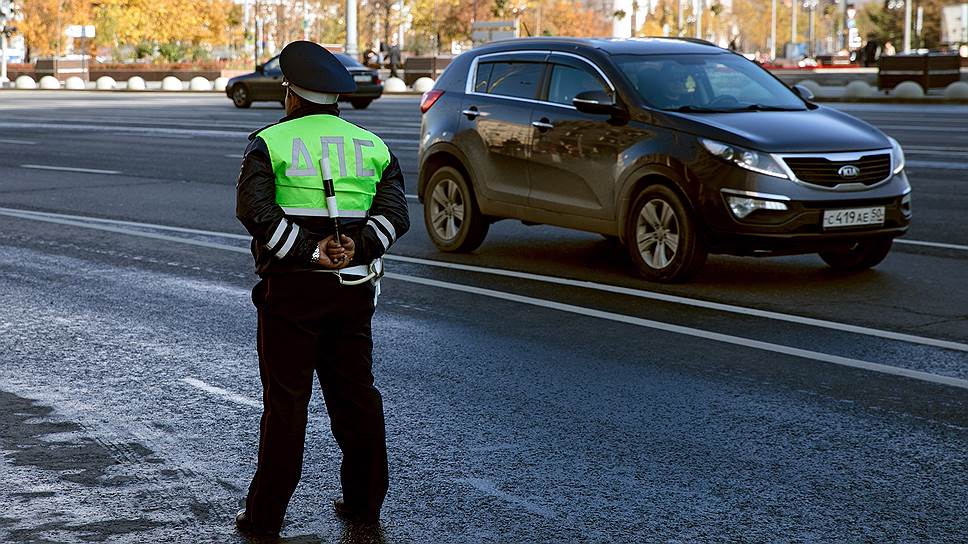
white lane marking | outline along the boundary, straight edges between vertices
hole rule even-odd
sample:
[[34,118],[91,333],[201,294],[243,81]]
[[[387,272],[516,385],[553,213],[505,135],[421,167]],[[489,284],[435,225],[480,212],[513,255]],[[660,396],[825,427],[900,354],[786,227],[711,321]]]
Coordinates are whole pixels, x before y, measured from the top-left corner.
[[190,377],[184,377],[180,381],[204,391],[238,404],[255,408],[262,408],[261,403],[249,398],[219,387],[210,385],[200,380]]
[[749,348],[828,363],[914,379],[968,390],[968,380],[849,358],[736,336],[682,326],[562,303],[483,288],[387,272],[386,278],[428,286],[473,294],[585,316],[704,339]]
[[968,170],[968,164],[964,163],[960,163],[937,161],[915,160],[905,160],[905,167],[953,170]]
[[968,153],[968,147],[935,146],[915,145],[902,145],[902,149],[906,152],[909,150],[920,151],[940,151],[959,152]]
[[39,143],[35,141],[22,140],[12,139],[0,139],[0,143],[18,145],[36,145]]
[[241,153],[234,153],[230,154],[223,155],[227,158],[239,159],[240,160],[243,158]]
[[[736,314],[775,320],[906,342],[959,351],[968,352],[968,344],[901,333],[794,315],[703,300],[632,288],[510,270],[484,267],[387,254],[386,260],[521,279],[600,291]],[[250,241],[250,236],[126,221],[102,219],[92,217],[29,211],[0,207],[0,215],[45,221],[182,243],[249,254],[249,249],[241,247],[99,225],[95,222],[172,231]]]
[[147,238],[175,242],[209,248],[245,253],[249,253],[248,249],[239,247],[179,237],[133,230],[105,225],[100,225],[88,222],[42,216],[24,213],[18,213],[0,210],[0,214],[19,218],[74,226]]
[[29,164],[21,164],[20,168],[45,170],[60,171],[79,173],[86,173],[112,175],[122,174],[120,171],[112,170],[93,169],[72,167]]
[[419,196],[414,194],[405,194],[406,198],[410,200],[419,201]]
[[913,125],[877,125],[878,128],[882,130],[916,131],[923,132],[951,132],[964,133],[966,128],[960,127],[953,127]]
[[456,482],[466,484],[489,496],[497,498],[521,508],[531,513],[547,518],[553,518],[554,514],[551,510],[522,498],[499,490],[494,483],[488,480],[477,478],[460,478],[453,480]]
[[50,129],[55,130],[125,133],[169,134],[211,137],[231,137],[246,138],[250,132],[238,131],[185,129],[154,127],[140,127],[109,125],[48,123],[0,122],[0,128]]
[[968,352],[968,344],[876,329],[830,321],[709,301],[650,291],[585,281],[501,269],[489,268],[409,257],[389,254],[385,256],[386,260],[515,278],[606,292],[730,313],[793,323],[918,344],[960,351]]
[[895,239],[895,243],[923,246],[947,249],[951,249],[964,251],[968,251],[968,246],[955,244],[941,243],[902,239]]
[[143,223],[86,216],[73,215],[0,207],[0,213],[4,213],[12,215],[31,215],[41,217],[45,217],[63,219],[85,222],[91,222],[147,228],[159,230],[226,238],[250,241],[252,236],[237,234],[163,225]]

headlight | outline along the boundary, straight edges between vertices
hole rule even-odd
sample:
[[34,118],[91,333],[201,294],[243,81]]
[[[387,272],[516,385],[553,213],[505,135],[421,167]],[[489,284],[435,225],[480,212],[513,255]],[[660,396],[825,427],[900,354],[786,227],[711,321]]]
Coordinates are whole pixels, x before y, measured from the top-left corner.
[[788,180],[788,176],[776,161],[768,154],[710,140],[699,138],[702,145],[712,154],[724,160],[732,163],[742,168],[755,172]]
[[894,166],[893,173],[896,174],[900,173],[905,167],[905,158],[901,146],[897,140],[888,136],[888,138],[892,146],[892,158]]

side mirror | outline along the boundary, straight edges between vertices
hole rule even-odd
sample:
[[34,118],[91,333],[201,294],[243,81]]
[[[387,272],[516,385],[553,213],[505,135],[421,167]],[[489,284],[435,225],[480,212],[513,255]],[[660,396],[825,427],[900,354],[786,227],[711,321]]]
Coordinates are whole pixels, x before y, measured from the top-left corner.
[[578,111],[591,114],[601,114],[614,116],[619,115],[623,115],[625,111],[615,100],[612,96],[604,91],[586,91],[580,93],[573,99],[572,104]]
[[256,72],[262,74],[260,73],[264,73],[264,65],[262,64],[258,64],[255,69]]
[[799,84],[797,84],[792,87],[793,91],[803,99],[807,101],[811,101],[814,100],[815,96],[811,90],[807,87]]

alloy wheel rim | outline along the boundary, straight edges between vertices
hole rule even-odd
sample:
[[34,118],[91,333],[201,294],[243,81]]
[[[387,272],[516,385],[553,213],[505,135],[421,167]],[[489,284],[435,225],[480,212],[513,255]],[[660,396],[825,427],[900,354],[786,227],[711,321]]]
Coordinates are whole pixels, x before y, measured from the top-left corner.
[[680,233],[678,219],[672,206],[666,201],[659,199],[653,199],[646,203],[641,209],[637,219],[636,230],[636,239],[637,247],[644,263],[651,268],[658,270],[665,268],[673,261],[677,253]]
[[439,238],[449,241],[456,238],[463,224],[465,216],[464,199],[456,182],[450,179],[445,179],[436,185],[431,195],[430,204],[431,222],[435,233]]
[[246,92],[244,88],[240,87],[235,90],[233,95],[236,102],[239,103],[243,103],[246,99]]

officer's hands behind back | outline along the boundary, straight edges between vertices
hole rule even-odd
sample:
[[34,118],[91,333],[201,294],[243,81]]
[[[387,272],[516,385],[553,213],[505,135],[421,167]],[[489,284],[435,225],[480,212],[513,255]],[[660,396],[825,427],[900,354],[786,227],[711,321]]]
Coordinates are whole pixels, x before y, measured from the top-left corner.
[[341,235],[338,243],[332,235],[319,242],[320,253],[319,264],[325,268],[334,269],[339,269],[347,267],[352,260],[355,253],[355,244],[352,239],[345,235]]

